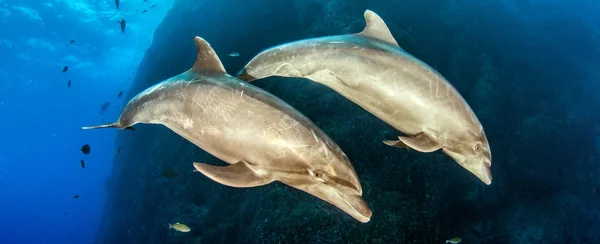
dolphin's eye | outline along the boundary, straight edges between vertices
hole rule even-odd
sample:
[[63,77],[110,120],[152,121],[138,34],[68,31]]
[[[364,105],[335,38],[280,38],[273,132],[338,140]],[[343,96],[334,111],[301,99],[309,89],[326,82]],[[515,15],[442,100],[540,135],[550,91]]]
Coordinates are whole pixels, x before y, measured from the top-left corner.
[[329,180],[328,179],[327,173],[321,170],[317,170],[313,171],[314,170],[309,170],[309,174],[317,180],[321,182],[325,182]]
[[475,151],[477,151],[481,148],[480,147],[479,145],[475,145],[474,148]]

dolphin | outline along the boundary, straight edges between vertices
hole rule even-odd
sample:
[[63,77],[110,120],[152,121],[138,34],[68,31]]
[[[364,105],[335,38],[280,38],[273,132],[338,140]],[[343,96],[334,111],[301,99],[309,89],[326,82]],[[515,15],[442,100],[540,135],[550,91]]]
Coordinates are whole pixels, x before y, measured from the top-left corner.
[[372,212],[362,197],[362,188],[358,177],[352,164],[338,145],[310,120],[294,108],[275,96],[255,86],[227,74],[219,58],[208,42],[199,37],[195,37],[197,56],[194,66],[189,70],[159,83],[138,94],[128,102],[117,121],[109,124],[87,127],[81,129],[112,128],[125,129],[138,123],[159,124],[163,125],[207,152],[230,165],[221,167],[197,162],[193,163],[195,169],[209,178],[224,185],[241,188],[262,186],[277,181],[310,194],[334,205],[359,221],[364,223],[369,222]]
[[442,75],[426,64],[403,50],[397,43],[384,21],[374,12],[366,10],[364,14],[367,26],[360,33],[307,39],[276,46],[263,51],[253,58],[238,74],[238,78],[247,81],[273,76],[306,78],[329,87],[406,135],[394,140],[385,140],[384,144],[402,148],[410,148],[422,152],[432,152],[440,149],[487,185],[491,184],[491,150],[482,125],[470,107],[460,94]]

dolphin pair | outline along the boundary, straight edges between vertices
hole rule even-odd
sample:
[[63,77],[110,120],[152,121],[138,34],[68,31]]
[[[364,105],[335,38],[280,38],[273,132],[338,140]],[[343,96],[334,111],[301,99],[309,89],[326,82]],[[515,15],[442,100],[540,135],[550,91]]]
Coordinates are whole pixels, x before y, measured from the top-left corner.
[[265,185],[277,181],[306,192],[334,205],[364,224],[370,220],[372,212],[362,197],[362,188],[357,175],[351,163],[339,146],[311,121],[295,109],[275,96],[255,86],[227,74],[220,60],[208,42],[199,37],[195,37],[197,56],[195,64],[190,70],[159,83],[138,94],[128,102],[116,122],[109,124],[87,127],[81,129],[113,128],[126,129],[138,123],[161,124],[216,157],[231,165],[222,167],[199,163],[193,163],[196,170],[218,183],[233,187],[253,187]]
[[238,78],[248,81],[273,76],[306,78],[329,87],[406,135],[394,140],[385,140],[385,144],[396,147],[413,149],[422,152],[432,152],[440,149],[452,158],[460,165],[488,185],[492,183],[491,166],[491,150],[483,128],[473,111],[454,87],[441,75],[429,66],[400,48],[384,21],[372,11],[366,10],[364,14],[366,26],[362,32],[354,34],[331,36],[302,40],[270,48],[255,56],[238,74]]

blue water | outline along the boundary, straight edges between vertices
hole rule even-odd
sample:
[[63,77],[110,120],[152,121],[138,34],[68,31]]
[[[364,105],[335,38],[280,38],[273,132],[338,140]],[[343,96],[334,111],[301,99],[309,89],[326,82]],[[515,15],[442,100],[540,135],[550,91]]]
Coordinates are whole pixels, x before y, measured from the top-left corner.
[[[52,1],[22,0],[0,0],[0,124],[3,140],[0,149],[0,217],[2,221],[0,232],[0,243],[92,243],[98,230],[101,211],[106,199],[104,183],[110,172],[115,151],[114,140],[117,131],[88,132],[81,130],[81,126],[98,123],[104,120],[114,120],[126,101],[116,98],[119,91],[128,89],[144,52],[152,41],[154,30],[171,6],[172,0],[152,0],[142,5],[142,0],[123,0],[117,12],[113,1],[58,0]],[[79,150],[83,144],[91,144],[91,154],[83,155]],[[118,22],[122,17],[128,21],[126,31],[122,34]],[[108,110],[100,114],[100,106],[105,102],[111,102]],[[144,14],[138,12],[154,4],[158,5]],[[87,167],[82,169],[79,162],[84,159]],[[69,66],[69,71],[62,73],[62,66]],[[67,88],[68,79],[72,81],[71,87]],[[70,40],[75,40],[75,44],[69,45]],[[77,194],[79,199],[71,198]]]

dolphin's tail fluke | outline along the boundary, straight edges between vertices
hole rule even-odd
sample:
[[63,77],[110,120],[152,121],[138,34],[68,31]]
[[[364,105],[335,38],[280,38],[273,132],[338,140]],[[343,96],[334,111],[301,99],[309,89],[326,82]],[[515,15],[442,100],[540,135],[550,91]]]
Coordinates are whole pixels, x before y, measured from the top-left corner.
[[103,128],[119,128],[122,126],[119,126],[118,122],[113,123],[100,125],[92,126],[81,127],[81,129],[86,130],[96,129]]
[[92,126],[81,127],[81,129],[86,130],[98,129],[103,128],[111,128],[122,129],[135,130],[132,126],[124,127],[122,126],[117,122],[113,123],[100,125]]

